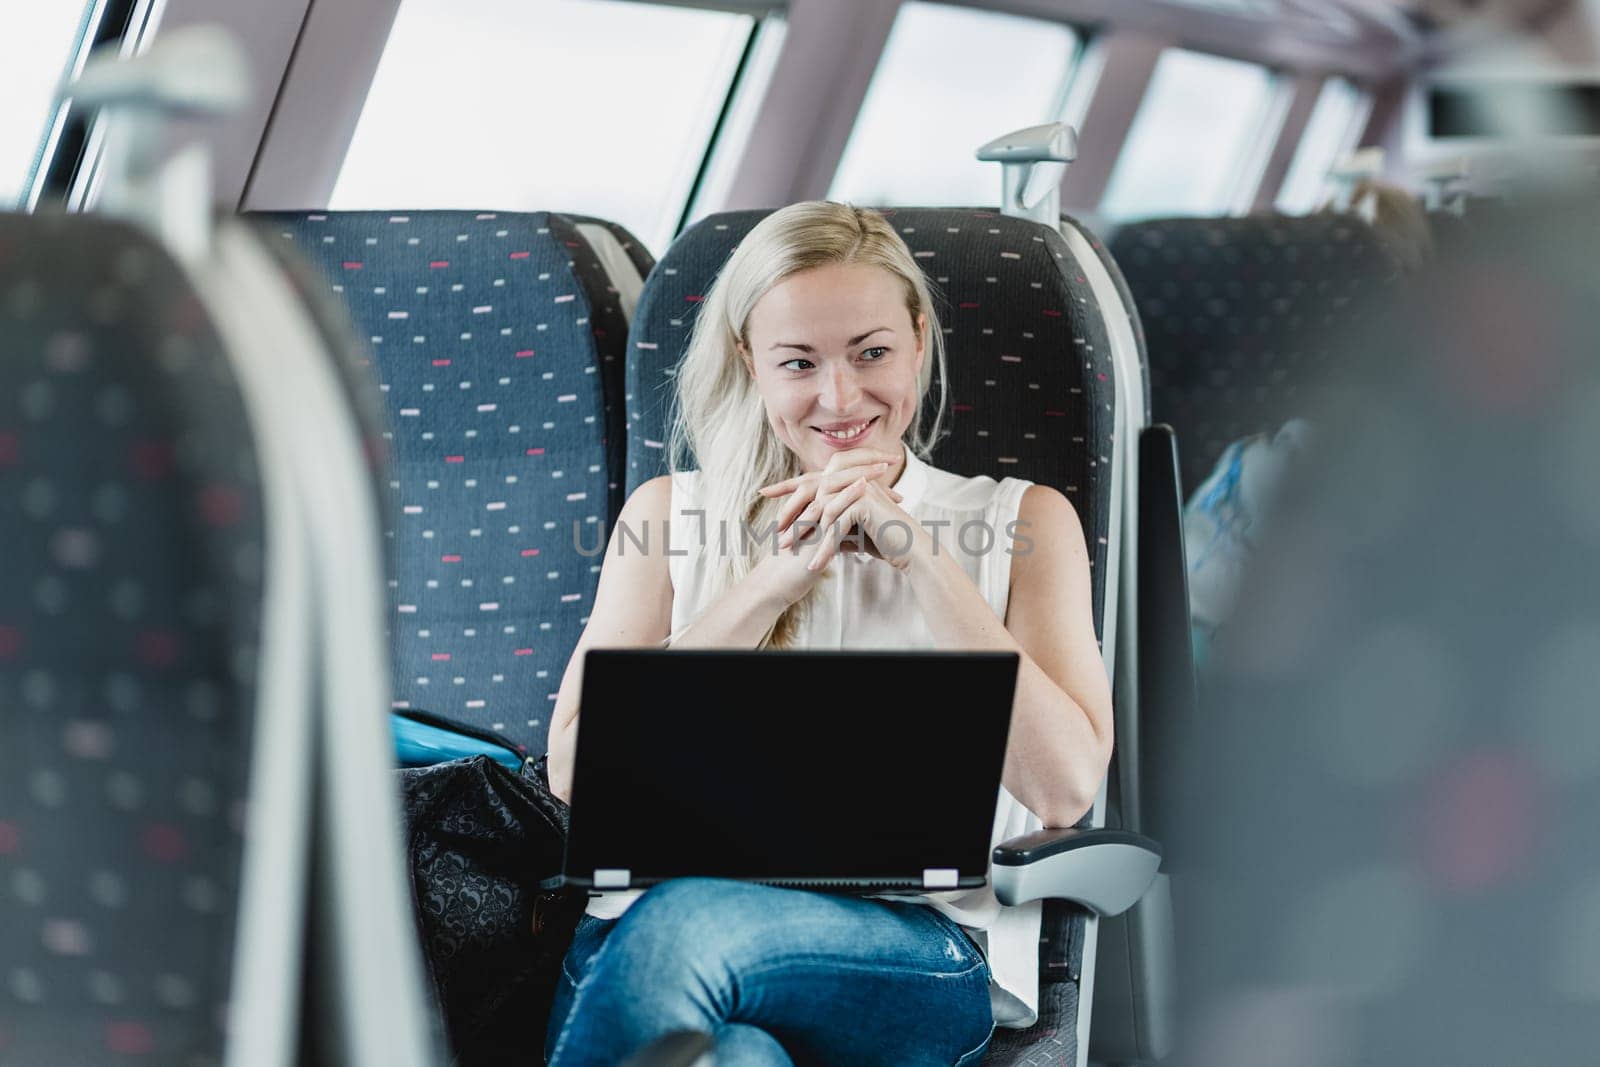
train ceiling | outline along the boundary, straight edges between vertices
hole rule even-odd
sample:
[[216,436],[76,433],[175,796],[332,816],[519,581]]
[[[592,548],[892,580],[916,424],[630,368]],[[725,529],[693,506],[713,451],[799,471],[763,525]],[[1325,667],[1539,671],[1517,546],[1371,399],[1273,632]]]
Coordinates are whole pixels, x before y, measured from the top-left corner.
[[1317,34],[1355,40],[1379,31],[1411,38],[1464,24],[1487,21],[1506,27],[1537,29],[1543,22],[1572,7],[1577,0],[1175,0],[1182,5],[1271,20]]

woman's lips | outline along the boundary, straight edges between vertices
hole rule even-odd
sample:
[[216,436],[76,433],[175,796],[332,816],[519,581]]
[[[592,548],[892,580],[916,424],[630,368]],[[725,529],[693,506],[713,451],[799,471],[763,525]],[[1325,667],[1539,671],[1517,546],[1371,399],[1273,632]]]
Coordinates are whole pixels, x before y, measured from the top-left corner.
[[838,449],[843,449],[853,447],[861,442],[872,430],[880,417],[874,416],[861,425],[859,430],[850,436],[842,438],[816,427],[812,428],[823,441],[831,447]]

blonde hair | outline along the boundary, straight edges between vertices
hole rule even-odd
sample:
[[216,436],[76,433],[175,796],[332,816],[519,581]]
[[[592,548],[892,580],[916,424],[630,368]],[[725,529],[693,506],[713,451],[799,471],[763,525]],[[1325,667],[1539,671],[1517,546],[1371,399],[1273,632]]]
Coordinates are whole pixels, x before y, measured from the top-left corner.
[[1363,178],[1351,190],[1351,211],[1369,224],[1400,271],[1407,274],[1416,272],[1432,259],[1434,250],[1430,224],[1425,210],[1417,198],[1404,188],[1380,180]]
[[[945,361],[943,341],[928,282],[903,240],[879,212],[826,201],[796,203],[764,218],[736,247],[706,295],[675,379],[676,412],[671,429],[669,463],[676,473],[692,458],[699,470],[706,529],[727,533],[712,593],[720,596],[752,571],[772,542],[743,536],[747,525],[758,533],[775,521],[783,502],[759,497],[758,489],[801,474],[800,462],[771,429],[752,375],[743,359],[750,313],[769,290],[794,274],[830,265],[861,264],[883,268],[900,279],[913,327],[922,319],[925,356],[918,381],[918,412],[903,436],[904,444],[925,459],[937,438],[945,404]],[[762,647],[785,647],[793,642],[809,602],[809,595],[782,613],[762,642]],[[941,389],[933,417],[925,429],[923,413],[936,365]]]

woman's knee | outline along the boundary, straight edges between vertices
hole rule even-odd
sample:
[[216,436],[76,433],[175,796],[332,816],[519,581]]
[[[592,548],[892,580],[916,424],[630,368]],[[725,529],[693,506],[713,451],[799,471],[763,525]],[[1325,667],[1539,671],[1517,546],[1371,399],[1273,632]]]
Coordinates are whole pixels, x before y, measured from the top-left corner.
[[752,1067],[792,1067],[793,1060],[780,1042],[769,1032],[759,1027],[745,1024],[726,1024],[718,1028],[715,1035],[715,1054],[717,1062]]
[[581,972],[584,982],[597,983],[621,1001],[664,1010],[675,1004],[700,1016],[718,1019],[726,1008],[741,952],[749,952],[748,943],[739,937],[737,925],[720,920],[727,883],[712,879],[681,879],[655,886],[630,906],[606,936],[603,948],[590,960],[587,972]]
[[650,889],[623,914],[608,942],[610,957],[624,957],[659,971],[692,962],[721,963],[748,940],[740,933],[747,925],[740,921],[738,900],[744,887],[737,883],[705,878],[675,879]]

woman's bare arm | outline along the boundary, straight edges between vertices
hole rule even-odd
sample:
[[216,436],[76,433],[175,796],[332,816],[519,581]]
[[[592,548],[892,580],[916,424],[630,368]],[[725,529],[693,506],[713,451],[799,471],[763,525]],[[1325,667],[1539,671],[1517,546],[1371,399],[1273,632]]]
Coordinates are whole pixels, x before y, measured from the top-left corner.
[[[664,528],[670,523],[672,500],[670,476],[661,476],[639,487],[625,505],[606,551],[593,610],[564,673],[552,719],[548,746],[551,791],[569,801],[579,710],[584,655],[589,648],[658,647],[670,637],[673,599]],[[782,612],[821,577],[805,568],[810,551],[782,551],[762,559],[751,573],[707,607],[693,623],[673,639],[673,648],[756,648]]]
[[[593,608],[564,673],[551,722],[548,745],[551,790],[565,801],[570,798],[584,655],[589,648],[642,647],[660,646],[670,634],[672,589],[661,529],[671,516],[671,476],[661,476],[640,486],[628,499],[608,544]],[[619,534],[625,528],[650,534],[643,548]]]
[[1109,763],[1113,734],[1110,687],[1094,632],[1087,551],[1077,514],[1060,492],[1034,485],[1023,495],[1014,550],[1007,615],[1002,625],[952,553],[916,553],[910,570],[914,591],[940,648],[1014,650],[1021,654],[1003,781],[1010,793],[1050,826],[1071,825],[1091,806]]

